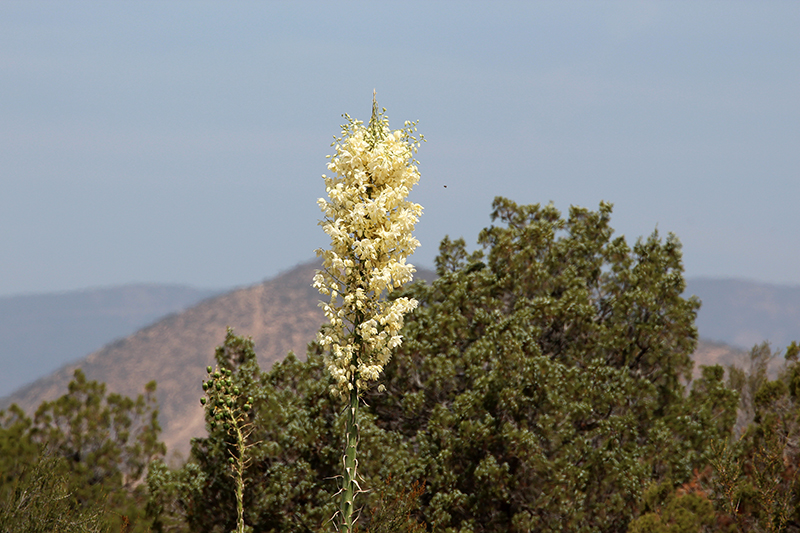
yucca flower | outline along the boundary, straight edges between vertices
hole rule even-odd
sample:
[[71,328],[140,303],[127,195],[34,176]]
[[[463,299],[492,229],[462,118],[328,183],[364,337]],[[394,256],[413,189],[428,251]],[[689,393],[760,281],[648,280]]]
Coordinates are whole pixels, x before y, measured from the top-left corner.
[[419,180],[418,163],[414,158],[420,142],[414,137],[417,124],[406,122],[402,130],[391,131],[384,110],[379,112],[374,97],[372,115],[368,125],[345,114],[347,122],[333,144],[335,151],[328,164],[332,176],[323,175],[328,197],[317,200],[325,216],[320,223],[331,240],[331,249],[317,249],[317,255],[323,259],[323,268],[315,273],[313,286],[330,299],[320,303],[328,320],[318,333],[318,341],[325,350],[325,363],[335,382],[331,391],[348,400],[340,510],[333,523],[348,533],[352,531],[354,521],[354,498],[360,490],[357,479],[358,410],[360,393],[378,379],[392,352],[402,341],[403,316],[417,306],[417,301],[404,297],[388,300],[387,295],[412,279],[415,268],[405,260],[420,244],[412,233],[423,207],[407,200],[408,193]]
[[323,175],[329,199],[319,198],[318,203],[325,216],[320,224],[331,239],[331,249],[317,249],[316,254],[323,259],[323,268],[315,274],[313,286],[330,299],[320,304],[329,323],[318,334],[318,342],[327,350],[326,366],[336,381],[335,391],[346,397],[353,388],[363,390],[378,378],[391,356],[392,349],[400,345],[403,316],[416,307],[417,301],[408,298],[386,299],[386,295],[411,280],[416,268],[405,260],[420,244],[412,234],[423,207],[407,200],[407,196],[420,177],[414,156],[420,143],[413,135],[416,130],[415,123],[406,122],[402,130],[390,131],[387,117],[373,104],[373,114],[368,126],[345,115],[347,122],[342,128],[342,136],[334,141],[335,154],[329,157],[328,169],[333,175]]

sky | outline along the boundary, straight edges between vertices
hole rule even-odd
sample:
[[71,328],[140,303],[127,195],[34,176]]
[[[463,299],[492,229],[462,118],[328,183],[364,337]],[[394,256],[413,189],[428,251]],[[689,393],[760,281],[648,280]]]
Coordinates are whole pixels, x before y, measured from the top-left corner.
[[596,209],[601,199],[615,204],[611,225],[631,242],[654,231],[675,233],[682,240],[687,277],[737,278],[800,286],[800,2],[673,1],[657,2],[477,2],[457,1],[351,2],[176,2],[47,2],[0,1],[0,296],[70,290],[142,282],[186,284],[209,289],[255,284],[314,257],[314,249],[328,245],[316,200],[325,194],[322,177],[344,114],[369,119],[373,89],[394,127],[415,119],[427,140],[417,155],[422,178],[410,197],[425,208],[415,233],[422,244],[410,261],[431,268],[442,236],[462,237],[473,246],[481,229],[489,225],[492,199],[499,194],[522,204],[553,202],[565,214],[572,204]]

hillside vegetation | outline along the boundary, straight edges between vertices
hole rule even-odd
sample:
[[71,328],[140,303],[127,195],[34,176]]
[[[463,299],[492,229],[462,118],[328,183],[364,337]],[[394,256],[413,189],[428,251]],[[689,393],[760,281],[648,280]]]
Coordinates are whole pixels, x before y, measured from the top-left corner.
[[[129,336],[116,340],[99,350],[21,388],[0,402],[0,408],[16,403],[27,412],[33,412],[42,401],[51,401],[65,393],[75,370],[80,367],[88,378],[107,384],[109,390],[130,396],[137,395],[151,379],[158,383],[158,398],[161,409],[162,438],[170,450],[184,457],[189,453],[189,438],[205,436],[202,414],[195,408],[196,395],[200,392],[197,380],[202,377],[202,368],[213,362],[213,352],[229,326],[238,334],[253,338],[261,367],[267,369],[291,352],[304,359],[307,344],[313,340],[324,318],[318,307],[319,295],[310,285],[310,280],[319,264],[312,260],[264,282],[207,299],[186,310],[163,318]],[[725,344],[700,339],[693,355],[698,373],[700,364],[742,364],[746,359],[746,352]],[[436,272],[421,269],[416,278],[431,283],[436,277]]]
[[[655,234],[631,244],[613,236],[608,204],[595,211],[573,208],[566,218],[549,206],[522,206],[498,198],[491,225],[479,237],[480,251],[470,251],[462,240],[443,240],[434,281],[412,285],[400,294],[421,302],[403,327],[404,342],[385,369],[385,393],[372,388],[366,395],[359,424],[359,470],[363,487],[370,489],[360,523],[370,531],[515,532],[544,531],[606,532],[797,531],[800,488],[797,475],[800,402],[800,349],[794,344],[779,355],[764,344],[741,356],[742,367],[694,367],[690,356],[697,353],[696,299],[686,297],[680,246],[676,239]],[[210,300],[92,355],[84,368],[118,377],[163,375],[158,384],[142,382],[134,392],[118,395],[82,372],[65,372],[68,393],[52,390],[53,402],[3,413],[0,435],[4,478],[0,525],[61,519],[69,530],[183,531],[228,533],[237,521],[232,460],[242,457],[244,521],[253,531],[303,532],[324,530],[333,510],[343,443],[342,403],[329,393],[332,384],[319,345],[300,351],[321,320],[309,282],[316,265],[309,263],[264,284]],[[214,409],[223,406],[245,413],[243,446],[238,448]],[[186,464],[166,463],[158,419],[175,446],[191,441]],[[201,409],[202,383],[208,377],[224,395]],[[265,358],[266,350],[295,350],[306,357]],[[725,361],[721,346],[708,345],[705,357]],[[236,331],[222,330],[222,319],[240,315]],[[180,355],[200,337],[209,347],[198,346],[190,359]],[[777,375],[767,373],[777,355],[786,360]],[[39,495],[25,507],[20,494]],[[139,359],[126,349],[139,342]]]

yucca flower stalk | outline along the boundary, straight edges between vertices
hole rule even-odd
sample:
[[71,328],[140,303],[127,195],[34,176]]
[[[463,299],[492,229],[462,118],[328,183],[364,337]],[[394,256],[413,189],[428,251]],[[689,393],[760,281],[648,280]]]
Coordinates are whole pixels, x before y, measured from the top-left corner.
[[331,392],[348,400],[340,507],[334,522],[337,528],[350,533],[356,518],[354,499],[360,489],[357,476],[358,411],[360,394],[378,379],[394,348],[400,345],[403,316],[417,306],[416,300],[403,297],[389,301],[386,296],[412,279],[415,268],[405,260],[420,244],[411,234],[423,208],[407,200],[408,194],[420,178],[415,157],[421,139],[414,138],[416,123],[406,122],[402,130],[391,131],[384,110],[379,111],[373,96],[372,117],[367,125],[346,115],[341,135],[333,144],[335,152],[327,166],[332,176],[323,175],[329,200],[319,198],[318,203],[326,218],[319,223],[331,238],[331,249],[315,251],[323,260],[323,268],[315,274],[313,286],[331,299],[320,303],[329,322],[318,333],[318,342],[326,350],[325,363],[335,382]]
[[251,430],[247,413],[252,409],[253,397],[244,398],[238,387],[232,382],[230,369],[213,369],[210,365],[207,369],[210,378],[202,384],[206,395],[199,401],[210,410],[211,417],[210,426],[212,430],[221,425],[233,440],[235,450],[228,459],[235,485],[235,494],[237,505],[237,528],[233,533],[245,533],[250,530],[244,523],[244,513],[243,506],[245,485],[244,480],[244,473],[247,461],[246,456],[248,450],[252,445],[247,443],[248,438]]

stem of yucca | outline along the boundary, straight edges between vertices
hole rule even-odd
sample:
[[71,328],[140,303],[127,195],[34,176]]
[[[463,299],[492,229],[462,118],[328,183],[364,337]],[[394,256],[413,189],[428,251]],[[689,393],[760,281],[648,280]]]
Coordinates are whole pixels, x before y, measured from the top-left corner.
[[246,448],[245,439],[238,422],[234,424],[236,432],[237,442],[237,457],[235,458],[234,475],[236,486],[237,514],[237,528],[236,533],[245,533],[245,528],[243,516],[244,471],[244,465]]
[[358,491],[357,474],[357,460],[358,428],[357,418],[358,410],[358,393],[355,375],[352,380],[353,388],[350,393],[345,435],[345,451],[343,457],[344,468],[343,475],[343,483],[340,506],[341,524],[341,531],[348,533],[352,532],[355,520],[354,514],[354,499]]

